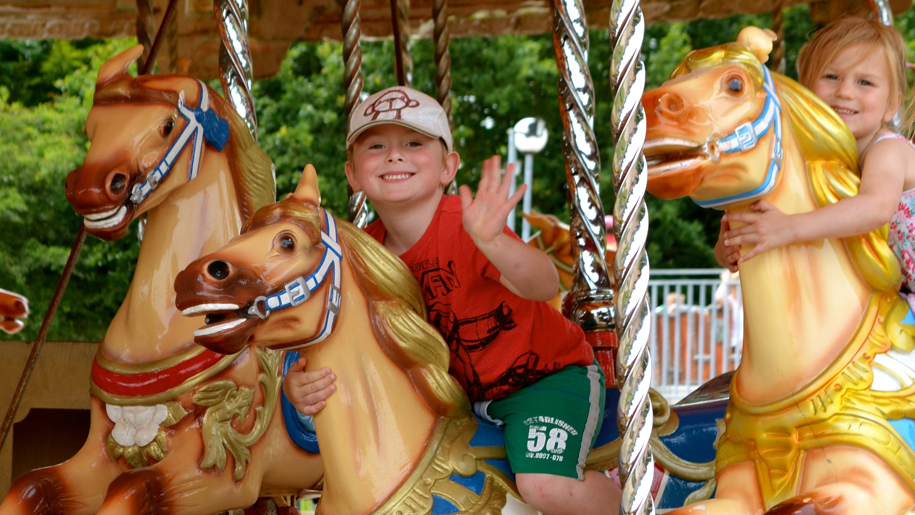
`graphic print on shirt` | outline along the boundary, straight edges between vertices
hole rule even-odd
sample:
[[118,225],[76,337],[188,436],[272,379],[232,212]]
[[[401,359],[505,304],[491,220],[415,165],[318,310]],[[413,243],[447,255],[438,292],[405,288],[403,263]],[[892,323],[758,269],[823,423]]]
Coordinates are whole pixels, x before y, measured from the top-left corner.
[[453,375],[460,379],[470,399],[493,398],[548,375],[551,371],[541,369],[539,356],[529,351],[515,358],[514,362],[495,380],[484,385],[474,365],[475,360],[473,355],[484,350],[505,331],[512,331],[516,326],[511,307],[504,301],[489,312],[461,319],[456,316],[447,296],[462,286],[457,276],[454,262],[450,261],[443,267],[436,257],[413,266],[414,275],[418,276],[428,308],[428,321],[437,328],[449,346],[452,359],[451,368]]

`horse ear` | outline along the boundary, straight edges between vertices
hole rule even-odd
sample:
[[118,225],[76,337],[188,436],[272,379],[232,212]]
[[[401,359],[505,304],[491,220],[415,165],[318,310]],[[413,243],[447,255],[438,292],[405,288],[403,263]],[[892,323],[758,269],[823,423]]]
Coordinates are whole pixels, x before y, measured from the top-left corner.
[[742,29],[736,41],[751,50],[755,55],[761,64],[766,63],[773,48],[773,41],[777,40],[777,35],[772,30],[759,28],[750,26]]
[[129,76],[128,68],[132,64],[142,55],[143,49],[143,45],[136,45],[108,60],[100,68],[96,84],[97,86],[102,85],[122,76]]
[[305,166],[297,187],[292,196],[300,202],[320,206],[320,194],[318,186],[318,182],[315,168],[310,164]]

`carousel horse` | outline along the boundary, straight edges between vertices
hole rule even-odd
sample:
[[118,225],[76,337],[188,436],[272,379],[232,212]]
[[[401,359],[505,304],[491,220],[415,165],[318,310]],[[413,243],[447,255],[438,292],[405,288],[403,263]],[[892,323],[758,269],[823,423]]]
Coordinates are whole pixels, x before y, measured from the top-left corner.
[[[520,500],[506,458],[500,428],[472,417],[466,395],[448,373],[449,347],[426,319],[426,311],[418,284],[407,266],[368,235],[347,222],[336,220],[321,207],[315,171],[309,164],[294,194],[257,212],[229,245],[192,263],[175,280],[176,304],[188,316],[205,316],[204,325],[195,333],[198,344],[225,354],[263,347],[287,350],[287,368],[302,354],[311,369],[328,367],[335,372],[337,390],[307,428],[302,427],[291,405],[283,396],[287,425],[293,433],[315,432],[326,467],[319,513],[368,514],[532,513]],[[715,418],[696,413],[676,414],[659,397],[656,402],[654,449],[679,476],[659,470],[652,493],[677,507],[694,491],[704,486],[708,497],[715,432]],[[586,468],[605,471],[616,467],[620,442],[614,418],[618,390],[608,388],[608,406],[601,431]]]
[[[900,268],[885,241],[886,227],[865,235],[800,243],[769,251],[739,265],[745,312],[744,355],[731,383],[724,433],[716,446],[717,498],[677,510],[675,514],[896,514],[910,513],[915,503],[915,453],[910,447],[915,421],[915,364],[912,357],[915,318],[899,294]],[[643,96],[647,126],[645,153],[649,165],[648,191],[664,199],[688,196],[701,206],[733,212],[747,211],[752,202],[764,200],[786,213],[806,212],[856,194],[860,182],[855,141],[843,122],[825,103],[790,79],[770,72],[763,66],[771,50],[772,34],[750,27],[741,32],[737,42],[691,53],[672,73],[670,81]]]
[[6,290],[0,289],[0,330],[8,334],[16,334],[24,327],[24,323],[23,319],[29,315],[28,300],[24,297],[20,295]]
[[[131,221],[147,213],[148,218],[136,268],[127,296],[111,323],[91,367],[91,426],[87,441],[74,457],[61,465],[29,472],[14,481],[0,508],[2,515],[22,514],[161,513],[204,514],[251,506],[259,496],[287,495],[317,484],[323,472],[320,457],[301,450],[287,437],[277,399],[281,385],[281,353],[266,350],[221,355],[194,344],[195,323],[174,307],[173,279],[189,262],[226,244],[258,208],[275,200],[272,162],[255,144],[246,126],[225,101],[199,80],[171,75],[131,77],[127,68],[141,55],[139,45],[107,61],[99,71],[93,105],[85,125],[91,144],[83,165],[67,175],[66,194],[90,234],[109,240],[123,237]],[[287,470],[296,470],[295,485]]]

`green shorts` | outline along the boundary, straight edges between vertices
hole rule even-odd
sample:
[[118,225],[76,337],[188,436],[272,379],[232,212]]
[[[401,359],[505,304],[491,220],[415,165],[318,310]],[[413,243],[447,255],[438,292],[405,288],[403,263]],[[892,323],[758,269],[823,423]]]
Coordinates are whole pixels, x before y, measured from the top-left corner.
[[588,454],[601,427],[605,397],[605,381],[603,371],[594,363],[589,367],[569,366],[534,383],[499,399],[474,403],[474,412],[483,419],[504,426],[505,444],[508,459],[514,473],[541,473],[584,479],[583,468]]

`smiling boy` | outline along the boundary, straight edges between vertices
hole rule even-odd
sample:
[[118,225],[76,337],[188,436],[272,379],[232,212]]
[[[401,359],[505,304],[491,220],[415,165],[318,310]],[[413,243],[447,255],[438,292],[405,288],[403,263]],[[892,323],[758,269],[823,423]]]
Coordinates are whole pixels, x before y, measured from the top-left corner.
[[[584,461],[600,427],[604,401],[604,378],[580,329],[546,304],[558,289],[557,272],[546,254],[524,243],[504,226],[506,217],[523,195],[524,187],[509,197],[509,181],[501,182],[499,158],[486,160],[475,197],[467,186],[460,186],[460,196],[445,196],[442,189],[453,180],[460,164],[445,112],[434,99],[411,89],[400,87],[377,92],[354,110],[348,130],[346,174],[353,191],[362,191],[371,200],[379,218],[365,230],[406,263],[420,284],[430,320],[450,346],[450,372],[466,390],[478,416],[505,426],[506,449],[520,493],[528,504],[545,514],[604,514],[617,512],[621,492],[610,479],[597,471],[583,471]],[[334,389],[331,371],[304,372],[305,362],[301,359],[290,370],[284,382],[284,392],[298,410],[308,415],[319,411]]]

